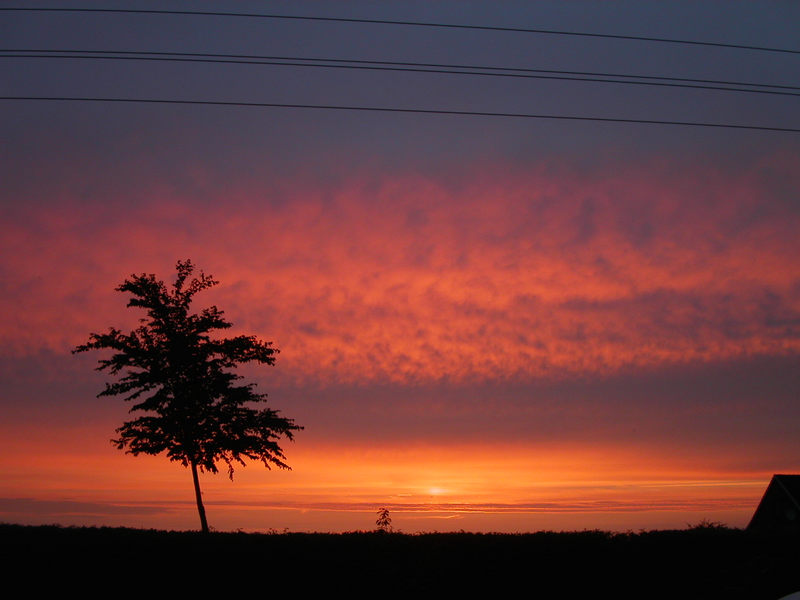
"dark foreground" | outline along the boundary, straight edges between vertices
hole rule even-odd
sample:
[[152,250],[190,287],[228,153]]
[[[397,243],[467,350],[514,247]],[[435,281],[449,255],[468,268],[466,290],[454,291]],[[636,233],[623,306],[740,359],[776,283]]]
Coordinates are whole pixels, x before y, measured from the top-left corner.
[[682,531],[658,531],[618,534],[596,531],[565,533],[544,532],[518,535],[457,533],[408,535],[359,532],[340,534],[269,534],[172,532],[115,528],[33,527],[0,524],[0,550],[7,581],[23,581],[27,589],[59,588],[64,591],[102,589],[111,594],[161,595],[171,592],[203,591],[203,597],[252,593],[267,597],[288,594],[345,592],[349,595],[429,597],[433,594],[483,593],[493,597],[592,598],[601,593],[616,598],[740,598],[773,600],[800,589],[800,538],[796,536],[759,535],[736,529],[705,525]]

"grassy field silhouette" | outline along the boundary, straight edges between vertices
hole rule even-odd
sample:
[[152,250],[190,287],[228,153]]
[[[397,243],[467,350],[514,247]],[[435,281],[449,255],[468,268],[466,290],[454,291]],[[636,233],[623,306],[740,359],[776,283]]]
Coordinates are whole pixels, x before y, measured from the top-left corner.
[[41,565],[57,579],[90,570],[116,582],[140,576],[177,585],[190,581],[209,592],[217,584],[228,591],[263,588],[266,595],[280,591],[348,592],[378,594],[414,593],[422,595],[487,593],[500,598],[521,592],[530,597],[584,598],[601,593],[614,598],[720,598],[777,599],[800,588],[800,536],[761,534],[705,522],[685,530],[648,531],[615,533],[601,531],[525,533],[521,534],[437,533],[408,534],[367,531],[344,533],[202,533],[118,528],[0,525],[5,567]]

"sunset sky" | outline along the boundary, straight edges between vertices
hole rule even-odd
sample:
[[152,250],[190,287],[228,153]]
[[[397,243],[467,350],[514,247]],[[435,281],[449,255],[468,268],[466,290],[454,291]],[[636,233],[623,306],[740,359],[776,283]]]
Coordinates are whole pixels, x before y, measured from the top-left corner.
[[[132,273],[153,273],[171,283],[176,260],[189,258],[221,285],[196,297],[196,309],[216,304],[240,333],[254,334],[280,348],[276,365],[240,369],[282,414],[306,428],[283,446],[292,471],[265,470],[259,462],[237,470],[233,483],[223,474],[201,476],[209,522],[216,529],[326,531],[373,529],[378,507],[389,508],[395,527],[407,532],[681,528],[705,519],[745,527],[772,474],[800,472],[800,132],[504,117],[232,106],[2,99],[0,111],[0,521],[197,529],[190,471],[163,457],[131,457],[108,442],[129,414],[121,398],[96,398],[109,377],[93,370],[100,354],[71,355],[72,348],[111,326],[132,330],[140,316],[114,288]],[[86,2],[58,6],[213,11],[473,25],[689,40],[795,50],[791,52],[510,31],[255,17],[0,10],[0,96],[147,99],[373,107],[673,121],[800,129],[800,4],[789,2],[163,2]],[[314,59],[438,64],[626,75],[788,86],[750,89],[781,94],[531,78],[254,64],[9,56],[35,50],[197,53]],[[0,8],[50,5],[11,1]]]

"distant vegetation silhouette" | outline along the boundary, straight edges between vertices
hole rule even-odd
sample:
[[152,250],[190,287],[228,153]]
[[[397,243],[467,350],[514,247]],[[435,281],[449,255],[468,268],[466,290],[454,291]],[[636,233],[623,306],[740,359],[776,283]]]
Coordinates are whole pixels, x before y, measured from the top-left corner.
[[377,512],[378,517],[376,521],[377,530],[383,532],[392,532],[392,526],[391,524],[392,520],[388,509],[382,506]]
[[198,479],[198,470],[218,473],[216,462],[225,462],[232,480],[234,461],[244,465],[244,458],[262,461],[268,469],[272,465],[289,470],[278,442],[282,435],[291,441],[294,432],[303,428],[271,409],[256,410],[247,404],[266,402],[266,394],[255,393],[254,384],[236,385],[241,376],[231,372],[238,364],[253,361],[273,366],[278,350],[252,336],[212,339],[212,332],[232,326],[215,305],[196,313],[190,312],[190,304],[197,293],[219,283],[202,272],[189,280],[195,268],[190,260],[177,262],[177,278],[170,289],[152,274],[132,275],[115,290],[132,294],[127,306],[145,309],[147,314],[138,328],[127,334],[113,327],[105,334],[92,333],[87,343],[76,347],[72,353],[108,349],[114,351],[110,358],[100,360],[97,369],[118,377],[97,396],[123,395],[125,401],[135,401],[130,412],[141,411],[143,415],[125,423],[115,431],[120,435],[113,443],[133,455],[166,453],[170,460],[191,468],[202,532],[209,532]]
[[[32,565],[42,565],[42,579],[55,585],[53,596],[81,576],[81,589],[108,588],[108,582],[130,582],[132,565],[146,567],[148,579],[158,583],[159,588],[199,597],[220,598],[267,587],[270,595],[294,597],[301,588],[308,597],[331,597],[331,590],[341,589],[347,597],[466,598],[540,598],[638,600],[775,600],[799,589],[798,535],[748,531],[708,523],[682,530],[623,532],[590,531],[518,533],[455,533],[381,534],[377,532],[315,533],[170,532],[138,529],[0,525],[0,562],[8,573],[28,573]],[[200,566],[211,576],[186,577]],[[95,579],[85,576],[88,570],[103,575]]]

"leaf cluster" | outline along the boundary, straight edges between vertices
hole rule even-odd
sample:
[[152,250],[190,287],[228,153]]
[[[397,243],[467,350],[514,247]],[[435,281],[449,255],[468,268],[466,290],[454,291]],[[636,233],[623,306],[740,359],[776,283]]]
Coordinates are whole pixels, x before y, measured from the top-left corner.
[[244,459],[260,460],[267,467],[289,468],[277,440],[284,436],[290,440],[301,427],[270,408],[255,409],[249,405],[266,402],[266,394],[255,393],[254,384],[239,384],[240,376],[231,371],[239,364],[251,361],[274,366],[277,349],[251,335],[217,339],[211,335],[217,330],[228,329],[231,325],[215,305],[194,313],[189,309],[194,295],[219,283],[202,272],[193,278],[194,265],[188,260],[176,263],[177,277],[170,289],[152,274],[132,275],[115,290],[132,294],[126,306],[144,309],[147,315],[138,328],[128,333],[111,327],[107,333],[91,333],[87,343],[77,346],[72,353],[94,350],[112,350],[111,356],[98,361],[98,369],[116,377],[98,396],[121,396],[132,404],[130,412],[144,413],[116,429],[118,437],[111,442],[133,455],[166,453],[169,458],[186,466],[193,464],[212,473],[218,472],[216,462],[224,462],[232,479],[234,463],[245,464]]

